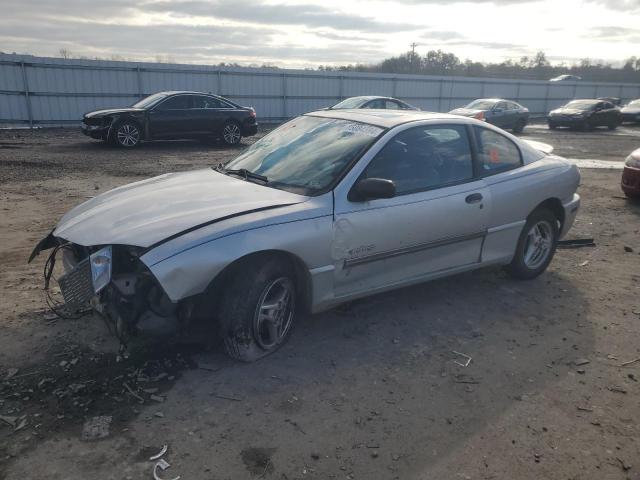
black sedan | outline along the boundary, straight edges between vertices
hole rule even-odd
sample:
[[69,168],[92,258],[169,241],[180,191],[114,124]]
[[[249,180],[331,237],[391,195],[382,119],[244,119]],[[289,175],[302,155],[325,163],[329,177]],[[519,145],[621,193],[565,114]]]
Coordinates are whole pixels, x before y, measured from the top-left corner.
[[614,130],[620,125],[622,118],[620,109],[610,102],[596,99],[584,99],[582,100],[574,100],[563,106],[550,112],[547,119],[549,128],[554,129],[560,126],[579,128],[586,131],[598,126],[607,126],[610,130]]
[[144,98],[130,107],[90,112],[83,116],[82,132],[90,137],[107,141],[126,148],[134,147],[144,140],[200,138],[204,139],[220,139],[228,145],[238,144],[243,136],[250,136],[257,133],[258,126],[254,108],[240,106],[227,99],[210,94],[195,92],[160,92]]
[[376,109],[399,110],[419,110],[419,109],[405,102],[391,97],[375,96],[358,96],[348,98],[326,109],[328,110],[349,109]]
[[485,121],[506,130],[510,129],[515,133],[521,133],[524,129],[528,122],[529,116],[529,110],[516,102],[500,99],[479,99],[472,102],[464,107],[455,109],[448,113],[458,115],[474,118]]
[[632,101],[621,109],[622,117],[622,122],[636,123],[640,123],[640,99]]

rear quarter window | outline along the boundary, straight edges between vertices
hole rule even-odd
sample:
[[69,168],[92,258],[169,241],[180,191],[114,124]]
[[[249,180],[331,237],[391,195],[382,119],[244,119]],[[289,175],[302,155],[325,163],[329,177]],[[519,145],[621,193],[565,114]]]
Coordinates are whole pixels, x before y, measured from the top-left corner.
[[481,175],[485,176],[499,173],[523,166],[522,157],[520,150],[516,144],[508,138],[494,131],[482,127],[474,126],[474,130]]

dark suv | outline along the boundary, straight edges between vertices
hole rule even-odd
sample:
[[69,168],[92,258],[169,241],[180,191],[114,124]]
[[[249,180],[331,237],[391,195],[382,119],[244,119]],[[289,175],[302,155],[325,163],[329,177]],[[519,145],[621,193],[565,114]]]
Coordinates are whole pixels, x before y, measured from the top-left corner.
[[134,147],[144,140],[199,138],[204,139],[220,139],[230,145],[238,144],[243,136],[250,136],[257,133],[258,125],[254,108],[240,106],[227,99],[215,95],[196,92],[160,92],[144,98],[130,107],[96,111],[85,114],[83,118],[82,132],[90,137],[107,141],[126,148]]

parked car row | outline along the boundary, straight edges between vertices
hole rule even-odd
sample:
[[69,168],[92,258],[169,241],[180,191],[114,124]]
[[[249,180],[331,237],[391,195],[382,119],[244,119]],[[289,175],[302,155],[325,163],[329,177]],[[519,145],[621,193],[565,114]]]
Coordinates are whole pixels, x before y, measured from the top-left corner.
[[[124,148],[136,147],[142,141],[191,138],[205,140],[218,139],[229,145],[236,145],[245,137],[257,134],[258,124],[255,110],[251,107],[241,106],[230,100],[216,95],[198,92],[169,91],[154,94],[144,98],[130,107],[94,111],[83,115],[82,132],[92,138],[104,140]],[[613,130],[624,121],[640,123],[640,100],[634,100],[621,109],[615,104],[621,101],[617,98],[601,98],[593,100],[573,100],[566,105],[550,112],[548,119],[549,128],[554,129],[561,126],[578,127],[587,130],[599,126],[606,126]],[[506,130],[521,133],[529,122],[530,110],[514,101],[496,98],[475,100],[464,107],[455,109],[448,113],[484,121]],[[396,98],[380,96],[360,96],[348,98],[324,110],[370,109],[380,110],[418,111],[418,108]]]

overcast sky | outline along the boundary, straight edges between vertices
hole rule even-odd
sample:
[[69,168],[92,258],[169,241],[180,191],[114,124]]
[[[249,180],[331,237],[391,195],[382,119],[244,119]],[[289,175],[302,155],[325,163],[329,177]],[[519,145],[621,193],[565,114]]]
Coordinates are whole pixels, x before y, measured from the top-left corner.
[[349,0],[304,0],[293,2],[265,0],[2,0],[3,12],[0,22],[0,51],[56,56],[62,47],[76,56],[107,57],[117,55],[134,60],[154,60],[159,56],[183,63],[237,62],[243,64],[268,63],[283,67],[314,67],[321,64],[373,63],[408,50],[411,43],[416,41],[418,54],[433,49],[442,49],[477,61],[500,61],[507,58],[519,58],[542,49],[553,62],[565,61],[569,63],[585,57],[614,62],[640,53],[640,0],[477,0],[470,2],[451,0],[400,0],[392,2]]

